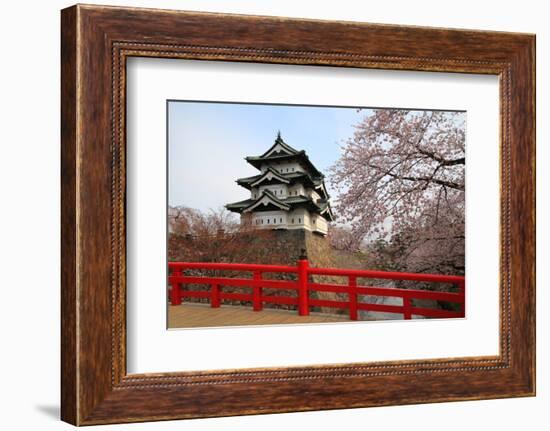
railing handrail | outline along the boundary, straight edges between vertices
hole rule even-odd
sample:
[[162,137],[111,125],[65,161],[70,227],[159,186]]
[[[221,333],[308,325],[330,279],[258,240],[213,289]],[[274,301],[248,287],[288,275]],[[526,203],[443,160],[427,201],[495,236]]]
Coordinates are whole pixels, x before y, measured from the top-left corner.
[[350,276],[355,276],[358,278],[385,279],[433,282],[450,283],[460,283],[464,281],[466,277],[460,276],[456,276],[435,274],[419,273],[397,272],[374,270],[339,269],[335,268],[310,268],[308,272],[314,275]]
[[223,263],[195,262],[168,262],[169,267],[176,269],[199,269],[222,270],[245,271],[278,272],[297,272],[297,267],[295,266],[274,265],[260,264]]
[[[465,276],[442,275],[440,274],[418,273],[398,272],[374,270],[362,270],[342,268],[322,268],[308,267],[308,273],[312,275],[353,276],[360,278],[384,279],[448,283],[455,284],[464,282]],[[183,269],[199,269],[245,271],[278,272],[297,272],[298,268],[294,266],[262,264],[222,263],[198,262],[168,262],[169,267]]]

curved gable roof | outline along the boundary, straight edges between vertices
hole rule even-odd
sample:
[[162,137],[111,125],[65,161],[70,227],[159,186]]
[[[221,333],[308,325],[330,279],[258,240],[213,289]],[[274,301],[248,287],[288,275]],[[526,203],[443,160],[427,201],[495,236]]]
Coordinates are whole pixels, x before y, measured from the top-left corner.
[[279,153],[284,153],[288,155],[294,155],[298,153],[298,150],[294,149],[289,145],[285,143],[280,134],[279,131],[277,137],[273,144],[265,153],[260,156],[262,158],[266,158],[271,156],[276,153],[276,155],[282,155]]
[[268,167],[268,168],[265,173],[263,173],[260,177],[250,184],[251,187],[255,187],[266,181],[270,181],[274,178],[278,180],[278,181],[286,184],[290,183],[290,181],[271,167]]
[[261,196],[253,203],[242,210],[244,212],[249,212],[261,205],[266,205],[271,204],[283,210],[289,210],[290,206],[277,198],[273,194],[267,190],[264,190]]
[[246,161],[253,166],[259,170],[263,164],[268,164],[271,162],[284,162],[292,160],[297,160],[298,162],[303,164],[306,170],[310,175],[314,177],[323,178],[324,176],[312,163],[304,150],[301,150],[296,153],[291,155],[287,154],[277,155],[273,155],[269,157],[255,156],[251,156],[245,157]]
[[325,184],[324,180],[321,179],[315,186],[315,190],[321,191],[323,194],[325,199],[326,199],[330,198],[330,194],[329,194]]

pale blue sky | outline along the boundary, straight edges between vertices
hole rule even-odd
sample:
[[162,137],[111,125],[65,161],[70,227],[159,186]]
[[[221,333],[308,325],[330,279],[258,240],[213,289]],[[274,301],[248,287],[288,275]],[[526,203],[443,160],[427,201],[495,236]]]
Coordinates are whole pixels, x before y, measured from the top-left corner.
[[248,198],[249,192],[235,183],[236,178],[254,175],[259,172],[245,161],[243,157],[263,154],[272,144],[279,129],[286,143],[299,150],[305,150],[311,160],[322,173],[328,175],[328,169],[337,159],[340,153],[340,147],[354,132],[354,126],[369,110],[358,112],[356,108],[347,108],[220,103],[169,101],[168,106],[168,141],[169,149],[168,172],[169,202],[171,206],[182,205],[204,211],[220,208],[227,203]]

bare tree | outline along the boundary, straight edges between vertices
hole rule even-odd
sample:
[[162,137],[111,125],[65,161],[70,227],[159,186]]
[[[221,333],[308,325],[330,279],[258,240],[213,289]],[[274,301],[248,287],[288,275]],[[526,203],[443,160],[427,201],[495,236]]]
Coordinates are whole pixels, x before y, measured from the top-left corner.
[[168,241],[169,260],[186,261],[221,262],[281,264],[286,263],[286,255],[288,251],[276,246],[276,233],[270,230],[259,230],[253,229],[249,226],[241,224],[236,216],[224,208],[204,212],[186,207],[169,207],[169,219],[170,231]]
[[187,235],[200,236],[217,235],[220,231],[229,232],[233,232],[239,228],[239,224],[234,215],[223,208],[216,210],[212,210],[206,214],[194,209],[182,206],[168,207],[168,219],[170,231],[176,234]]

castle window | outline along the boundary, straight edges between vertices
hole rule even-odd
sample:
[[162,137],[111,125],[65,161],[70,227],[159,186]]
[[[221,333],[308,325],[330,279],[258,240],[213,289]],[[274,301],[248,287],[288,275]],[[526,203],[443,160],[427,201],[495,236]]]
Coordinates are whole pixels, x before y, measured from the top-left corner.
[[261,224],[265,223],[264,222],[263,218],[262,220],[261,218]]
[[298,223],[301,223],[301,218],[298,218]]
[[270,223],[270,219],[267,219],[267,223],[269,224]]
[[274,224],[276,224],[276,218],[274,218]]
[[282,217],[281,219],[280,217],[280,223],[284,222],[283,221]]
[[292,224],[294,224],[294,218],[292,218],[291,221]]

